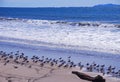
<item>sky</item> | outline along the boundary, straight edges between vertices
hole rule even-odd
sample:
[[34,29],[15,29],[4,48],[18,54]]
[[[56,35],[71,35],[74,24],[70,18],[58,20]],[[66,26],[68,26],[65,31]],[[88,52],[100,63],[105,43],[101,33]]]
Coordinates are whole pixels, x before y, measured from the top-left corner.
[[120,0],[0,0],[0,7],[87,7],[85,6],[89,7],[87,6],[92,6],[100,4],[110,4],[108,3],[116,4],[120,4]]

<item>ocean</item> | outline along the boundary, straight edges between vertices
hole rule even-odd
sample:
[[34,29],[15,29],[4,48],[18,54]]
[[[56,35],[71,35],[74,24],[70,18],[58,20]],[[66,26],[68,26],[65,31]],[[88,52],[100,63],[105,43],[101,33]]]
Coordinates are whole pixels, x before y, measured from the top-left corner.
[[114,8],[108,7],[104,8],[94,7],[71,7],[49,8],[2,8],[1,6],[0,11],[0,50],[8,51],[8,52],[12,51],[16,51],[19,50],[24,52],[30,56],[35,55],[44,55],[55,58],[60,57],[68,58],[66,57],[71,55],[73,59],[76,63],[77,62],[81,61],[85,63],[88,62],[96,62],[102,64],[112,65],[116,67],[118,69],[120,68],[120,64],[117,62],[120,62],[120,8]]
[[73,22],[78,21],[98,21],[105,22],[120,23],[120,10],[119,6],[118,8],[105,7],[101,8],[97,7],[64,7],[56,8],[52,7],[50,8],[0,8],[0,16],[3,17],[21,18],[26,19],[30,19],[51,20],[56,20],[71,21]]

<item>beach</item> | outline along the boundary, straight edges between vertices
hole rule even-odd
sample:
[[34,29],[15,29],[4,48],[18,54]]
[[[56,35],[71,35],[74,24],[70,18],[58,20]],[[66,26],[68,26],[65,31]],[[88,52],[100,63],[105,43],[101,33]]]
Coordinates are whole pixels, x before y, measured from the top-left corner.
[[[61,68],[51,67],[47,66],[42,68],[38,66],[32,66],[32,68],[28,68],[27,66],[22,66],[14,64],[9,64],[6,66],[3,65],[3,63],[0,63],[0,68],[1,66],[0,73],[0,81],[3,82],[57,82],[55,81],[60,82],[87,82],[89,81],[82,80],[80,79],[76,76],[71,73],[72,70],[78,70],[76,69],[67,69]],[[106,77],[105,76],[106,82],[120,82],[120,79],[116,78],[112,78]],[[95,76],[99,74],[93,73],[86,73],[89,74],[91,76]],[[16,66],[19,68],[14,68],[14,66]]]
[[[105,80],[106,78],[106,82],[120,82],[120,79],[116,77],[112,77],[103,75],[102,73],[88,72],[87,72],[84,70],[85,68],[80,69],[80,68],[76,66],[68,67],[70,66],[61,65],[60,62],[61,62],[65,61],[61,58],[58,59],[59,62],[59,63],[54,62],[57,60],[53,59],[46,58],[43,56],[42,55],[41,59],[37,56],[33,56],[32,58],[28,60],[28,56],[24,56],[24,53],[21,53],[21,55],[17,54],[20,52],[18,50],[15,55],[16,56],[8,54],[6,56],[5,53],[3,52],[1,50],[0,54],[1,52],[0,59],[0,81],[3,82],[57,82],[55,81],[60,82],[88,82],[90,81],[83,80],[76,76],[77,75],[72,74],[72,71],[76,71],[87,74],[93,77],[98,76],[96,75],[101,75]],[[10,53],[13,54],[13,52]],[[3,53],[4,53],[4,55],[2,55]],[[63,61],[59,61],[60,60],[62,60]]]
[[[91,81],[92,82],[96,82],[96,78],[99,77],[99,79],[106,80],[106,82],[120,82],[120,26],[119,7],[101,7],[95,6],[93,7],[78,7],[48,8],[18,8],[0,7],[1,12],[0,13],[0,82],[87,82]],[[84,76],[84,78],[80,79]]]

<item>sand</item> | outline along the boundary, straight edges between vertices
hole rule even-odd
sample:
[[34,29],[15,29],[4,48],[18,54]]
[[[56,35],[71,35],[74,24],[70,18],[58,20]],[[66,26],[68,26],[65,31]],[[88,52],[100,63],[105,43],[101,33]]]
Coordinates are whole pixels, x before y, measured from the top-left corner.
[[[0,62],[0,82],[87,82],[89,81],[82,80],[77,77],[77,76],[72,74],[71,72],[74,71],[79,71],[87,74],[91,76],[102,75],[102,74],[95,73],[89,72],[85,72],[82,70],[78,70],[80,69],[76,67],[74,68],[66,68],[62,67],[58,68],[57,66],[51,66],[48,64],[46,64],[42,67],[38,64],[31,63],[22,65],[14,63],[15,62],[11,62],[6,65],[4,65],[4,61],[2,59]],[[120,82],[120,79],[118,78],[114,78],[106,76],[102,76],[106,79],[106,82]],[[32,65],[31,66],[31,67],[28,66]]]

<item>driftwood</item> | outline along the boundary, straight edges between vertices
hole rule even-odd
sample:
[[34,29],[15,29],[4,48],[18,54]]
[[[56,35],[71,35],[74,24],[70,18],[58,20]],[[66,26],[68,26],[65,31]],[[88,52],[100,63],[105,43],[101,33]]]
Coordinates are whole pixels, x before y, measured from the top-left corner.
[[92,77],[86,74],[80,72],[74,71],[72,71],[72,74],[74,74],[78,76],[80,78],[84,80],[90,81],[93,82],[105,82],[105,79],[101,76],[99,75],[95,77]]

